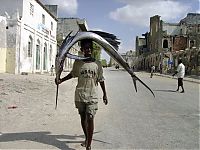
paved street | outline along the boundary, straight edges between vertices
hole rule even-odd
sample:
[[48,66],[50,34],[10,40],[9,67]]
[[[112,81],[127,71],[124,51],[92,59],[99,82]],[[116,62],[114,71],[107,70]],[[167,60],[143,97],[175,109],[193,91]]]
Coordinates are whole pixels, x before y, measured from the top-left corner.
[[[138,83],[138,92],[136,93],[130,76],[124,71],[106,67],[105,71],[106,85],[109,101],[108,106],[103,105],[102,98],[99,104],[99,108],[95,120],[95,130],[92,147],[95,149],[199,149],[199,93],[200,91],[199,84],[185,81],[184,84],[186,93],[175,92],[178,82],[174,79],[157,76],[153,76],[153,78],[149,78],[150,74],[142,72],[135,73],[155,92],[156,98],[143,86]],[[74,101],[73,101],[76,78],[62,84],[59,91],[58,107],[55,111],[55,90],[54,77],[47,75],[20,75],[0,74],[0,115],[1,113],[0,130],[1,134],[0,139],[0,149],[60,149],[64,150],[83,149],[80,145],[84,138],[80,125],[79,115],[74,107]]]

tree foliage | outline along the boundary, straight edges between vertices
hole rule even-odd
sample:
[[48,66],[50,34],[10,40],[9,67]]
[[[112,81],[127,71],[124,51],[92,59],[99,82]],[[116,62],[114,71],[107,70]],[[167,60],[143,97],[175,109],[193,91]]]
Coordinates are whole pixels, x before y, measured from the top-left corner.
[[93,43],[93,48],[92,57],[96,59],[96,60],[100,60],[101,56],[101,47],[97,44],[94,42]]

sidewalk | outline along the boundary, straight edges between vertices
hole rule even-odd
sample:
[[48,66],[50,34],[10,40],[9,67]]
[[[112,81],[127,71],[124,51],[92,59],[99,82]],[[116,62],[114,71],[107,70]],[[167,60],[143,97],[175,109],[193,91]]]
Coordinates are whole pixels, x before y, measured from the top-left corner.
[[[200,84],[200,77],[196,75],[191,75],[189,76],[185,76],[183,79],[183,81],[186,81],[195,83]],[[173,79],[177,79],[177,77],[176,76],[172,77],[172,75],[168,74],[161,74],[157,72],[156,72],[152,75],[159,76]],[[151,74],[149,72],[145,71],[137,71],[139,72],[143,72]],[[120,67],[119,70],[124,70],[125,72],[125,69]]]
[[[196,75],[189,75],[191,76],[186,76],[182,79],[185,81],[191,82],[195,83],[200,84],[200,77]],[[158,76],[165,77],[173,79],[177,79],[177,77],[176,76],[172,77],[172,75],[168,74],[161,74],[157,72],[153,74],[156,76]],[[143,72],[151,74],[149,72],[145,71],[137,71],[139,72]],[[120,70],[124,70],[125,72],[125,69],[124,68],[120,68]]]
[[[200,77],[195,75],[189,75],[191,76],[186,76],[182,79],[185,81],[191,82],[195,83],[200,84]],[[154,73],[154,75],[158,76],[167,77],[168,78],[177,79],[177,77],[176,76],[172,77],[172,75],[166,74]]]

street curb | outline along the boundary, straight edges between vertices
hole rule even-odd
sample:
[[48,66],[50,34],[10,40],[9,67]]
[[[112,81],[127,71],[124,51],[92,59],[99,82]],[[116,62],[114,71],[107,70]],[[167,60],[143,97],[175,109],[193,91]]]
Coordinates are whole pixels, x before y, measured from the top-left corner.
[[[186,77],[182,79],[184,80],[182,81],[186,81],[195,83],[200,84],[200,80],[196,79],[194,79],[190,78],[190,79]],[[156,74],[156,73],[153,75],[164,77],[173,79],[177,79],[177,77],[173,78],[172,76],[161,74]]]
[[[185,77],[184,79],[183,77],[183,81],[186,81],[194,83],[200,84],[200,79],[196,79],[190,78]],[[155,73],[154,74],[154,75],[164,77],[173,79],[177,79],[177,77],[175,77],[173,78],[172,76],[163,74]],[[125,71],[125,69],[123,68],[119,68],[119,70]],[[141,72],[148,73],[148,72],[142,71],[138,71]],[[149,74],[150,74],[151,73],[149,73]]]

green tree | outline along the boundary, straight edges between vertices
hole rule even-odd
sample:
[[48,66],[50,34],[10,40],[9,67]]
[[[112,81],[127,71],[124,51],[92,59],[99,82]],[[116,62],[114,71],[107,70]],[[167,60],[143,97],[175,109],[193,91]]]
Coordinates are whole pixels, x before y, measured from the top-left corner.
[[107,63],[106,59],[102,59],[101,62],[101,63],[103,67],[107,67]]
[[93,42],[93,48],[92,57],[96,59],[96,60],[100,60],[101,54],[101,48],[97,43]]

